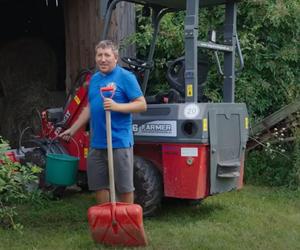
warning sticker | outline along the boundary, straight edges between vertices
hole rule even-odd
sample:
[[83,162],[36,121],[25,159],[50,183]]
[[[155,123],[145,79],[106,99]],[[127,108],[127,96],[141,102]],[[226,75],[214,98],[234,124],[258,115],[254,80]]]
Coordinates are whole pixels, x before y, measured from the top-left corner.
[[78,106],[80,104],[80,100],[78,96],[76,95],[74,98],[74,99]]
[[193,86],[194,85],[190,84],[188,85],[187,86],[187,96],[189,97],[193,96]]
[[245,129],[248,129],[249,127],[249,122],[248,117],[245,117]]
[[198,148],[190,148],[185,147],[181,148],[181,156],[188,157],[197,157],[198,155]]
[[204,118],[202,122],[203,124],[203,132],[207,132],[208,130],[208,123],[207,118]]
[[85,147],[84,150],[84,158],[87,158],[89,150],[89,149]]

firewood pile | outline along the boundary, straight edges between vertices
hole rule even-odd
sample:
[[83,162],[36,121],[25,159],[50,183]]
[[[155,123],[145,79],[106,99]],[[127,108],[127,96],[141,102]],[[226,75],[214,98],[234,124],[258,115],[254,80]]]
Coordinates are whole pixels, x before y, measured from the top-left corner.
[[247,151],[253,150],[258,147],[266,145],[266,143],[270,144],[287,143],[293,142],[296,139],[294,135],[295,130],[300,128],[300,100],[296,100],[296,101],[290,104],[285,106],[279,110],[268,116],[261,121],[256,124],[252,127],[250,127],[250,138],[247,144]]

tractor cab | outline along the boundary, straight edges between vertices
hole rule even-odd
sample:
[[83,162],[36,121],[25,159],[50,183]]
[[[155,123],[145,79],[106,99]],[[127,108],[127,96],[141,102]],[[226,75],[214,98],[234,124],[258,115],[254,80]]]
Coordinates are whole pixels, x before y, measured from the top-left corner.
[[[162,176],[164,196],[197,200],[216,193],[220,193],[242,187],[245,149],[248,136],[248,115],[246,105],[242,103],[235,103],[235,74],[243,68],[243,60],[236,29],[236,24],[238,1],[230,0],[182,0],[178,1],[156,0],[127,0],[130,2],[143,5],[152,16],[153,36],[146,61],[134,58],[127,58],[123,59],[129,66],[143,70],[143,80],[141,84],[143,92],[147,94],[148,81],[153,65],[153,58],[160,22],[166,13],[185,10],[184,29],[184,55],[170,63],[166,72],[171,92],[176,96],[171,103],[164,103],[154,98],[146,98],[148,102],[147,112],[133,115],[133,128],[135,139],[135,154],[150,162],[159,169]],[[216,34],[213,30],[206,42],[198,40],[199,12],[204,8],[224,4],[224,26],[221,43],[216,41]],[[202,84],[205,80],[209,69],[207,61],[201,56],[205,50],[210,50],[214,53],[218,70],[223,77],[223,101],[219,103],[204,102]],[[109,24],[113,9],[122,0],[112,0],[107,6],[103,38],[107,37]],[[222,66],[219,56],[223,52]]]

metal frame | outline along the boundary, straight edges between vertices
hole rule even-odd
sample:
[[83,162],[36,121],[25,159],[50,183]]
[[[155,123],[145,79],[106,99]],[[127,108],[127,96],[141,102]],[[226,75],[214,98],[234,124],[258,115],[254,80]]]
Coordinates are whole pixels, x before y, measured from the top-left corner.
[[[147,62],[148,66],[152,64],[159,28],[160,21],[165,14],[182,8],[183,4],[186,3],[185,30],[184,28],[185,51],[185,102],[190,102],[197,103],[198,91],[198,63],[197,61],[198,49],[210,49],[215,51],[216,60],[219,72],[224,77],[223,86],[223,101],[229,103],[234,103],[235,81],[235,74],[237,71],[235,66],[236,50],[239,58],[240,66],[240,71],[243,67],[243,59],[236,31],[236,24],[237,2],[240,0],[216,0],[212,1],[202,0],[189,0],[177,1],[174,5],[181,8],[169,8],[173,5],[172,1],[144,0],[113,0],[103,2],[101,8],[107,6],[105,18],[104,28],[101,39],[106,39],[108,35],[108,31],[112,13],[117,4],[122,1],[144,5],[152,8],[152,16],[153,36],[148,55]],[[225,4],[224,40],[224,44],[218,44],[213,40],[208,42],[198,41],[198,19],[200,7],[213,6],[211,5]],[[142,90],[145,95],[151,69],[146,69],[144,75],[142,86]],[[218,56],[218,51],[224,53],[224,64],[223,71]]]

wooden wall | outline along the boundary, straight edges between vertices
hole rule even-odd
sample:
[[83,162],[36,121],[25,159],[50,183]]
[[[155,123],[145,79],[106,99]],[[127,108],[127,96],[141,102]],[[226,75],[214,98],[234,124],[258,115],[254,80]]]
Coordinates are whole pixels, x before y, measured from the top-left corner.
[[[101,5],[99,0],[65,0],[64,12],[65,18],[66,63],[66,88],[67,92],[71,87],[75,80],[76,76],[81,69],[94,67],[94,48],[100,39],[104,24],[104,20],[101,14]],[[109,38],[119,43],[126,35],[135,31],[135,18],[134,7],[132,4],[121,2],[114,12],[111,25],[110,27]],[[132,56],[134,52],[134,47],[130,47],[126,52],[121,52]]]

